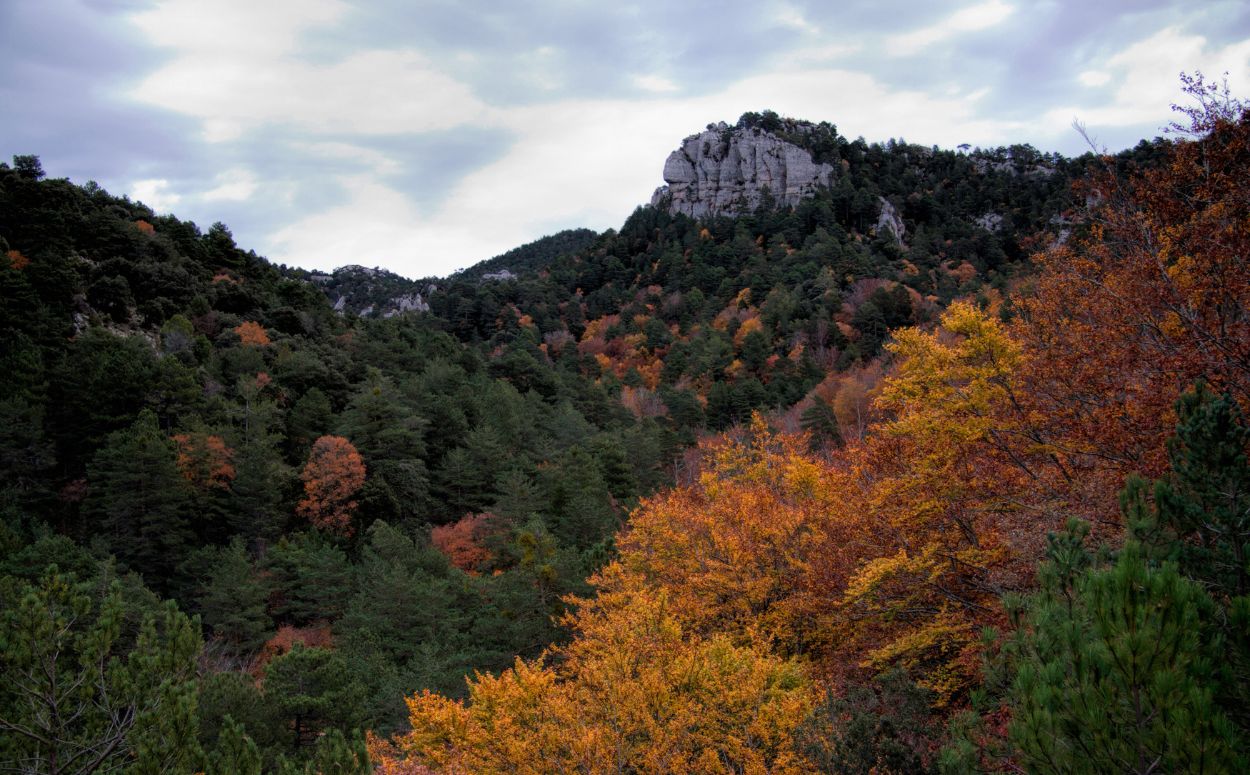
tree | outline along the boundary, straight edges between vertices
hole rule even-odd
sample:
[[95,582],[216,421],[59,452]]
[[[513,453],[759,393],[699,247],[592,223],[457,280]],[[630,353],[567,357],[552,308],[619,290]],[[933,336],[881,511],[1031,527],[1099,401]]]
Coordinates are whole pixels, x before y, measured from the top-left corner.
[[1167,443],[1171,472],[1155,482],[1151,489],[1141,477],[1131,477],[1121,498],[1130,530],[1158,556],[1177,562],[1181,570],[1219,595],[1237,596],[1250,594],[1250,464],[1246,463],[1250,435],[1237,404],[1230,395],[1215,396],[1203,381],[1181,396],[1176,404],[1177,432]]
[[94,457],[88,476],[89,492],[83,509],[95,523],[96,529],[120,560],[129,567],[146,574],[157,589],[166,586],[192,539],[189,484],[178,469],[174,443],[159,430],[155,413],[145,409],[130,428],[110,434],[105,445]]
[[838,446],[842,444],[842,438],[839,428],[838,419],[829,403],[817,395],[812,399],[812,404],[800,415],[800,424],[803,430],[810,434],[810,441],[813,448],[819,448],[827,445]]
[[265,606],[268,590],[258,579],[241,541],[236,539],[226,547],[209,551],[203,559],[208,568],[198,596],[200,614],[215,638],[224,643],[230,653],[237,656],[248,656],[260,648],[273,625],[266,613]]
[[0,614],[0,759],[21,772],[75,775],[119,770],[142,774],[194,770],[200,754],[196,742],[196,662],[202,647],[197,624],[179,612],[171,601],[160,612],[147,612],[136,633],[124,632],[124,608],[120,588],[115,584],[99,597],[90,584],[78,584],[68,577],[52,573],[36,584],[21,585]]
[[1072,773],[1125,772],[1143,774],[1157,772],[1220,773],[1246,771],[1245,740],[1215,702],[1221,681],[1222,644],[1214,629],[1212,600],[1198,584],[1181,576],[1173,564],[1150,567],[1137,543],[1127,543],[1113,567],[1077,571],[1091,560],[1058,562],[1064,556],[1054,550],[1063,544],[1052,540],[1051,564],[1042,568],[1043,589],[1032,599],[1016,644],[1020,661],[1011,692],[1016,708],[1009,735],[1023,761],[1035,772]]
[[352,728],[360,724],[360,687],[352,683],[342,657],[331,650],[296,643],[292,650],[268,663],[265,668],[264,695],[280,718],[284,719],[291,734],[291,750],[297,753],[313,745],[322,731],[331,727]]
[[38,181],[45,177],[40,158],[36,155],[13,155],[13,169],[22,177],[34,181]]
[[298,504],[298,513],[319,528],[349,537],[354,531],[352,522],[357,504],[355,497],[365,482],[365,466],[361,456],[347,439],[336,436],[321,436],[313,445],[309,459],[301,475],[304,485],[305,496]]

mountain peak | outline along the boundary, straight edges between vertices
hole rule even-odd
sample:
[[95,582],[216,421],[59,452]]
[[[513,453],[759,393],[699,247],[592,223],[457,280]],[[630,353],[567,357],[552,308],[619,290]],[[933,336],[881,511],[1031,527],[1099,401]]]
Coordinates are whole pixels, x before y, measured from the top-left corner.
[[725,123],[709,124],[705,131],[686,137],[665,162],[663,176],[667,185],[658,188],[652,198],[652,204],[674,213],[683,213],[695,218],[741,214],[754,210],[764,201],[766,190],[777,205],[791,207],[814,193],[818,187],[829,185],[835,173],[834,165],[816,161],[811,151],[792,141],[815,134],[826,134],[836,138],[836,130],[827,124],[818,125],[779,118],[773,112],[761,114],[746,113],[734,126]]

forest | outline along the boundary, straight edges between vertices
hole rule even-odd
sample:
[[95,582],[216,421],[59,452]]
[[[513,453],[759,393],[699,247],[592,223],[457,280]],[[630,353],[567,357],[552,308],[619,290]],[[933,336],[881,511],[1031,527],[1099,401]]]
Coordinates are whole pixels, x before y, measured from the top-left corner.
[[[617,230],[565,232],[445,278],[428,278],[430,310],[380,318],[338,313],[308,274],[241,249],[224,223],[201,228],[99,188],[47,177],[36,155],[0,163],[0,574],[0,771],[55,773],[700,773],[1247,772],[1250,756],[1250,111],[1224,89],[1193,78],[1172,132],[1121,153],[1068,158],[1023,146],[963,151],[846,139],[829,123],[789,138],[840,170],[836,183],[797,206],[700,220],[641,206]],[[744,114],[739,126],[784,127],[769,111]],[[899,214],[903,234],[880,226],[886,205]]]

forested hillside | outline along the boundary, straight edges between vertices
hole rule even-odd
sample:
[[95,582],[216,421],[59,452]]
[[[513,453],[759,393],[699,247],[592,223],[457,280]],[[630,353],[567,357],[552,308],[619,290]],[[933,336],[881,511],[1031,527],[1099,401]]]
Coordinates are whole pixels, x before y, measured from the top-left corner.
[[798,205],[700,220],[644,205],[615,232],[566,231],[447,278],[420,281],[429,309],[379,318],[336,312],[315,278],[239,249],[225,225],[200,228],[88,185],[46,178],[35,156],[0,166],[0,629],[0,757],[21,771],[514,773],[597,772],[1238,771],[1246,766],[1250,652],[1247,411],[1250,407],[1250,268],[1246,267],[1250,118],[1238,103],[1198,83],[1187,134],[1112,156],[1061,157],[1024,146],[963,152],[842,138],[835,128],[746,113],[737,126],[774,132],[837,169],[837,182]]

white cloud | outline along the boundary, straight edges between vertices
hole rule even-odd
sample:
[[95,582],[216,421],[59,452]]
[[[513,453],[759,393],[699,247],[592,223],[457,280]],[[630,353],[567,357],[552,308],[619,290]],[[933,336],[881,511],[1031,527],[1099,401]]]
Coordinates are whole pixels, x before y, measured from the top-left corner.
[[263,50],[276,57],[292,52],[305,29],[329,24],[339,20],[351,7],[340,0],[217,0],[207,3],[197,0],[162,0],[152,7],[131,16],[131,22],[142,30],[152,43],[180,51],[229,57],[235,55],[251,56]]
[[205,140],[225,143],[258,126],[283,124],[320,133],[388,134],[449,129],[481,118],[487,110],[465,85],[436,70],[420,53],[408,49],[360,52],[330,65],[317,65],[295,60],[240,56],[229,60],[193,52],[175,59],[144,80],[132,94],[138,100],[203,120]]
[[144,203],[154,211],[160,213],[169,213],[183,198],[172,190],[169,181],[165,179],[145,179],[134,181],[129,187],[130,196],[135,200]]
[[1169,27],[1127,47],[1107,60],[1097,74],[1084,73],[1079,77],[1085,85],[1112,84],[1113,88],[1111,99],[1084,104],[1077,103],[1048,111],[1044,119],[1051,128],[1066,127],[1076,117],[1096,132],[1098,127],[1118,127],[1152,124],[1160,128],[1171,120],[1168,105],[1186,101],[1180,89],[1179,72],[1197,69],[1215,77],[1228,72],[1231,86],[1244,89],[1250,82],[1250,38],[1220,47],[1212,45],[1201,35],[1187,33],[1178,27]]
[[1000,0],[989,0],[983,3],[962,9],[931,26],[889,37],[886,41],[886,51],[893,56],[907,56],[916,54],[934,44],[967,32],[974,32],[997,26],[1014,12],[1014,7]]
[[211,202],[222,201],[245,201],[251,198],[258,186],[258,180],[252,172],[244,168],[232,168],[216,176],[215,180],[216,186],[202,194],[200,198],[205,201]]
[[486,109],[468,87],[445,74],[419,52],[409,49],[360,51],[330,63],[312,63],[296,56],[300,36],[311,29],[337,22],[350,9],[338,0],[285,0],[260,3],[244,0],[206,4],[189,0],[166,0],[151,10],[135,15],[131,20],[157,44],[173,48],[177,54],[131,90],[132,99],[202,120],[203,138],[210,142],[227,142],[258,126],[287,125],[319,133],[387,134],[448,129],[481,119]]
[[648,75],[640,75],[633,78],[634,85],[645,91],[656,93],[671,93],[679,90],[679,86],[671,80],[665,77],[653,74]]
[[784,2],[778,8],[775,18],[780,25],[792,28],[808,34],[818,34],[820,29],[805,18],[801,10]]
[[1111,75],[1105,71],[1093,70],[1089,70],[1083,72],[1078,75],[1078,80],[1082,85],[1090,87],[1098,87],[1107,84],[1111,79]]

